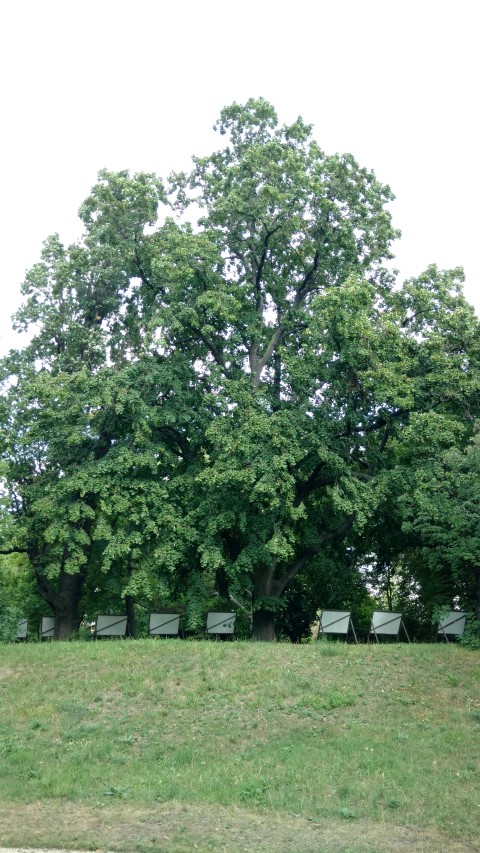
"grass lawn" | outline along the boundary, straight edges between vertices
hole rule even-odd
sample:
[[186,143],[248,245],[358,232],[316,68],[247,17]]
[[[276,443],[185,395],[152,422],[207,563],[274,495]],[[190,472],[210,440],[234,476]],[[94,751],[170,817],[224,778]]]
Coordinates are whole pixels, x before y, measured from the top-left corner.
[[452,645],[348,645],[323,641],[306,645],[167,640],[140,640],[0,646],[0,845],[49,846],[124,851],[260,850],[278,853],[370,853],[413,850],[429,853],[477,851],[480,816],[480,654]]

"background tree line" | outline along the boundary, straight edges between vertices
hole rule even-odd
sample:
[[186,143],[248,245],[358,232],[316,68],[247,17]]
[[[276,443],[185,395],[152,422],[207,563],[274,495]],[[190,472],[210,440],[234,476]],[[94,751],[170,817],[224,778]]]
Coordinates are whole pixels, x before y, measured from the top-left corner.
[[462,269],[442,271],[433,266],[399,286],[388,265],[396,232],[388,208],[393,193],[350,155],[325,155],[302,120],[280,127],[274,108],[261,99],[223,109],[216,127],[223,144],[209,157],[193,158],[192,172],[160,180],[156,175],[102,172],[79,212],[85,230],[82,239],[66,247],[56,234],[46,239],[40,260],[27,274],[15,327],[30,331],[30,344],[3,358],[0,443],[2,484],[0,610],[4,623],[13,606],[33,613],[46,606],[56,616],[58,637],[67,638],[96,613],[125,606],[133,623],[136,603],[155,608],[175,601],[185,607],[188,627],[199,627],[206,601],[236,601],[253,610],[253,637],[274,640],[276,625],[294,640],[305,634],[318,606],[370,608],[372,590],[427,620],[437,607],[456,603],[480,616],[479,465],[479,321],[462,294]]

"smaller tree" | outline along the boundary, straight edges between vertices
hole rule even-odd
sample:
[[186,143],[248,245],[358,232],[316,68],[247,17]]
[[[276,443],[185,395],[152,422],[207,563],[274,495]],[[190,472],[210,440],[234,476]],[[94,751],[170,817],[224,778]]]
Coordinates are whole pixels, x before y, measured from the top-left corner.
[[416,472],[414,490],[402,498],[405,517],[403,528],[407,533],[414,532],[418,541],[417,556],[424,586],[429,585],[437,591],[438,603],[451,605],[457,601],[464,608],[474,612],[476,619],[480,620],[480,433],[478,432],[464,451],[454,447]]

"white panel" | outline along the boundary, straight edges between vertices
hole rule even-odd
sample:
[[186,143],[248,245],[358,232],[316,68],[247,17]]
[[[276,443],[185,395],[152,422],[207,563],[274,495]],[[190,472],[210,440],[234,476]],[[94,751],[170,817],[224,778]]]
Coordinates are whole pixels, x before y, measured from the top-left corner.
[[467,615],[465,612],[457,611],[451,611],[439,621],[438,632],[442,634],[463,636]]
[[402,616],[402,613],[384,612],[375,611],[372,616],[371,629],[370,633],[374,633],[381,635],[391,635],[395,636],[399,633]]
[[149,619],[149,627],[148,632],[150,636],[160,635],[163,636],[168,635],[175,636],[179,634],[180,614],[166,613],[151,613]]
[[231,612],[208,612],[207,617],[206,632],[210,634],[233,634],[235,624],[236,614]]
[[127,627],[127,617],[118,615],[98,615],[96,622],[96,636],[125,636]]
[[16,639],[27,639],[28,631],[28,619],[21,619],[18,624],[16,636]]
[[42,618],[40,629],[40,639],[54,636],[55,624],[55,618],[46,616]]
[[348,634],[351,612],[342,610],[323,610],[322,613],[320,623],[320,633],[326,633]]

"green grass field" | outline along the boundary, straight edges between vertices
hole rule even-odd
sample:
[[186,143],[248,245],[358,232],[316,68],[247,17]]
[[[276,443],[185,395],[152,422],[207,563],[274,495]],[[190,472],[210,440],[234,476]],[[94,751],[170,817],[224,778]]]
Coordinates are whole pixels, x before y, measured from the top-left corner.
[[346,645],[322,641],[306,645],[167,640],[0,646],[0,845],[60,846],[125,851],[249,850],[344,853],[416,850],[432,853],[476,850],[480,820],[480,654],[452,645]]

